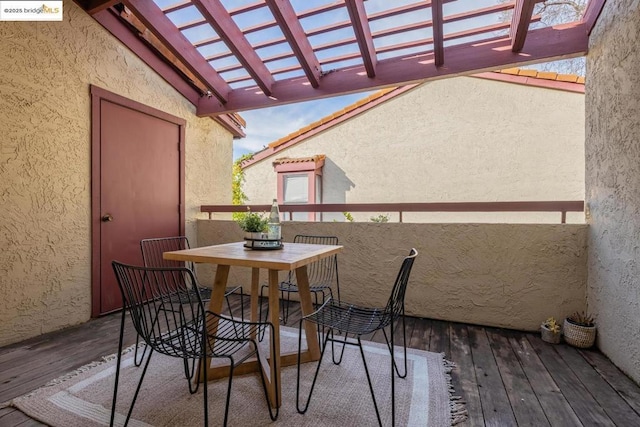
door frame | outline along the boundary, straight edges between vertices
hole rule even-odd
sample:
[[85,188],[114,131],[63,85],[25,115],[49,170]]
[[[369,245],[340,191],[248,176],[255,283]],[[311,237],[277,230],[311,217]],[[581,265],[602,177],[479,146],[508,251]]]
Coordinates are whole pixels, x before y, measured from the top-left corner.
[[186,120],[116,94],[94,85],[90,85],[91,103],[91,293],[91,317],[98,317],[100,313],[101,267],[101,200],[101,104],[104,100],[174,124],[179,127],[179,210],[178,215],[180,235],[185,235],[185,138]]

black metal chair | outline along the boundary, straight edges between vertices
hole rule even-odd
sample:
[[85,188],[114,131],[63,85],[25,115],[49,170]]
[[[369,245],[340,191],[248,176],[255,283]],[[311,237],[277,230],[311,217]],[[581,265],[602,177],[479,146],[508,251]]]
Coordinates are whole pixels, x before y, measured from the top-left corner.
[[[298,412],[303,414],[308,410],[328,340],[331,341],[333,363],[337,365],[341,363],[344,352],[345,345],[357,345],[360,350],[378,422],[382,426],[381,419],[366,361],[360,337],[382,329],[391,357],[391,374],[392,422],[395,426],[395,373],[401,378],[405,378],[407,374],[407,364],[406,341],[404,314],[404,302],[406,289],[411,270],[417,253],[416,249],[411,249],[410,253],[403,261],[386,306],[381,308],[365,307],[329,299],[316,311],[300,319],[296,403]],[[306,403],[302,407],[300,399],[300,354],[302,342],[302,326],[304,321],[312,322],[327,329],[323,342],[321,357],[318,363]],[[404,372],[400,373],[394,354],[394,326],[400,317],[402,324],[402,328],[404,355]],[[335,341],[342,344],[342,349],[337,359],[334,345]],[[356,338],[356,342],[348,341],[349,334]],[[389,325],[389,334],[384,330]],[[336,331],[343,336],[333,335]]]
[[[310,290],[314,297],[314,302],[316,306],[325,302],[327,294],[333,298],[333,289],[334,281],[338,301],[340,301],[340,290],[337,263],[337,255],[333,255],[311,263],[307,266],[307,270]],[[291,293],[295,293],[299,292],[295,271],[290,271],[286,280],[279,284],[279,290],[283,301],[282,308],[282,317],[283,323],[287,323],[289,315],[290,297]],[[325,245],[338,245],[338,237],[332,236],[296,235],[293,242],[298,243]],[[261,286],[260,299],[263,302],[264,294],[264,289],[270,285],[266,284]],[[260,311],[259,318],[262,319],[262,304],[260,304]],[[322,300],[317,299],[319,295],[322,295]],[[266,316],[268,316],[268,306],[267,308]]]
[[[249,322],[214,313],[206,310],[199,292],[194,292],[197,283],[192,271],[187,268],[156,268],[132,266],[113,261],[112,265],[121,291],[124,305],[122,315],[110,425],[114,424],[123,341],[123,335],[126,310],[130,313],[135,329],[150,350],[125,420],[124,426],[128,424],[145,375],[154,351],[170,356],[183,359],[185,363],[190,360],[204,361],[211,358],[227,358],[230,363],[230,368],[225,408],[224,425],[227,425],[233,374],[235,367],[249,358],[255,356],[260,359],[258,344],[255,338],[260,328],[269,328],[273,338],[273,325],[268,322]],[[206,372],[202,375],[204,383],[203,391],[204,425],[208,427],[208,400],[207,377]],[[276,420],[279,410],[272,410],[267,391],[264,375],[261,369],[261,378],[271,419]],[[275,339],[270,340],[271,352],[275,347]],[[240,350],[248,347],[248,352],[237,355]],[[274,407],[279,408],[279,401]]]
[[[170,268],[177,267],[185,267],[190,269],[195,274],[194,264],[190,262],[167,260],[163,258],[163,252],[187,249],[191,249],[187,236],[177,236],[173,237],[142,239],[140,243],[142,252],[143,262],[146,267]],[[229,298],[231,294],[238,293],[240,296],[240,317],[244,319],[244,294],[242,286],[232,286],[226,288],[224,295],[230,315],[234,316]],[[211,297],[211,288],[198,285],[196,290],[198,290],[203,301],[208,301]],[[146,347],[138,360],[138,346],[136,345],[134,357],[134,364],[139,367],[145,355]],[[140,342],[138,337],[135,344]]]

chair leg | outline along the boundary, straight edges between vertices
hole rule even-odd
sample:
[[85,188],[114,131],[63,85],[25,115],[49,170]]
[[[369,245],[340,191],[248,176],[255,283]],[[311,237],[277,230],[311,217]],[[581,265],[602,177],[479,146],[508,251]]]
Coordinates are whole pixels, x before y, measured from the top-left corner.
[[342,350],[341,350],[339,358],[336,360],[334,343],[338,341],[339,340],[334,339],[334,334],[332,330],[331,332],[332,357],[333,362],[336,366],[340,364],[342,360],[347,342],[348,337],[346,333],[345,332],[344,339],[342,342]]
[[185,376],[187,380],[190,394],[194,394],[198,391],[200,382],[198,381],[195,382],[195,386],[192,384],[195,372],[195,368],[198,362],[198,359],[183,359],[184,364]]
[[129,421],[137,399],[143,381],[150,363],[151,358],[153,354],[153,349],[150,349],[149,354],[139,381],[130,406],[126,419],[124,423],[124,427],[126,427]]
[[[378,407],[376,400],[374,391],[365,357],[364,350],[362,345],[360,336],[358,336],[357,339],[358,346],[361,354],[366,375],[375,409],[376,414],[380,427],[382,427],[382,423]],[[394,408],[394,388],[393,361],[392,363],[392,392],[391,390],[392,398],[392,405]],[[393,411],[392,413],[392,418],[393,426],[394,425]]]
[[407,349],[406,336],[405,319],[403,314],[402,317],[402,322],[403,344],[404,368],[404,373],[402,374],[400,373],[398,365],[395,358],[395,351],[393,339],[394,333],[393,327],[394,323],[392,320],[390,327],[390,332],[391,340],[388,336],[385,329],[382,330],[387,346],[389,350],[395,371],[399,378],[406,378],[407,374]]
[[229,357],[230,363],[230,369],[228,381],[227,394],[225,406],[225,409],[223,425],[224,426],[226,427],[228,422],[228,415],[230,403],[231,392],[233,375],[234,369],[235,367],[234,362],[232,357]]
[[[267,404],[268,409],[271,420],[274,421],[278,418],[280,404],[279,400],[275,401],[276,405],[275,413],[272,408],[267,388],[265,374],[262,368],[260,370],[261,379],[265,396],[265,400]],[[271,345],[271,352],[273,355],[273,350],[275,347],[275,340],[273,332],[273,328],[270,332],[271,340],[270,347]],[[260,354],[259,349],[257,343],[254,342],[256,353],[256,358],[260,361]],[[273,379],[275,382],[275,388],[278,389],[278,378],[277,376]],[[278,396],[275,398],[278,399]]]
[[144,359],[146,353],[147,347],[145,343],[143,350],[142,348],[142,353],[139,360],[138,359],[138,355],[140,339],[139,335],[137,335],[136,338],[136,343],[134,353],[134,366],[139,367]]
[[323,360],[324,352],[327,346],[327,342],[329,339],[329,335],[333,333],[333,329],[329,329],[323,341],[324,341],[319,359],[306,403],[303,408],[301,408],[300,397],[300,379],[301,359],[302,337],[302,325],[305,320],[300,320],[298,345],[297,366],[297,374],[296,397],[296,409],[300,414],[304,414],[308,410],[312,394],[314,390],[319,371]]
[[[126,311],[123,307],[121,322],[121,325],[119,339],[116,370],[113,395],[112,402],[111,414],[110,419],[110,427],[113,427],[114,423],[117,395],[119,378],[122,353],[123,339],[125,320],[126,315]],[[135,354],[134,356],[134,364],[135,362]]]

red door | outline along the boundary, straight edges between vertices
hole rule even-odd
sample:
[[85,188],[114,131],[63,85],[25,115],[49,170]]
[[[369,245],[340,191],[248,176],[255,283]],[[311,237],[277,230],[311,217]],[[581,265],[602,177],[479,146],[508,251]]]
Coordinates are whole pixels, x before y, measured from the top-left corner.
[[183,234],[182,201],[182,155],[184,123],[179,119],[113,95],[115,99],[99,98],[99,148],[94,146],[94,156],[99,154],[99,184],[98,195],[94,195],[94,258],[99,258],[99,284],[94,278],[93,315],[111,312],[122,307],[122,298],[110,263],[114,260],[137,265],[142,265],[140,240],[144,238],[173,236]]

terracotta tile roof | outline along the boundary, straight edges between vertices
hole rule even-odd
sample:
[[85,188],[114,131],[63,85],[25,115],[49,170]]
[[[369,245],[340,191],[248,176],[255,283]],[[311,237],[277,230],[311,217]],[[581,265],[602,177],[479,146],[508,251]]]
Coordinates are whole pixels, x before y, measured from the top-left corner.
[[527,69],[514,68],[505,69],[496,71],[494,73],[499,73],[520,76],[538,78],[536,79],[552,80],[564,82],[569,82],[583,84],[585,83],[585,77],[572,74],[561,74],[553,72],[539,72],[535,70]]
[[308,157],[292,158],[288,157],[278,158],[273,162],[273,165],[286,164],[297,163],[312,162],[316,163],[320,161],[324,161],[327,155],[322,154],[320,155],[316,155]]
[[[271,143],[263,150],[255,154],[253,158],[243,163],[242,168],[247,167],[254,163],[271,156],[282,149],[302,141],[322,131],[338,124],[375,106],[410,90],[419,84],[410,85],[383,89],[340,110],[329,115]],[[571,74],[560,74],[552,72],[539,72],[535,70],[515,68],[475,74],[470,77],[482,78],[503,81],[512,83],[584,93],[584,77]]]
[[[327,123],[356,110],[361,107],[370,107],[377,104],[373,104],[373,103],[386,95],[394,93],[398,94],[403,93],[407,90],[400,90],[406,87],[395,87],[383,89],[342,109],[322,118],[321,119],[306,126],[269,144],[268,147],[275,148],[326,123]],[[410,85],[411,89],[417,85]]]

